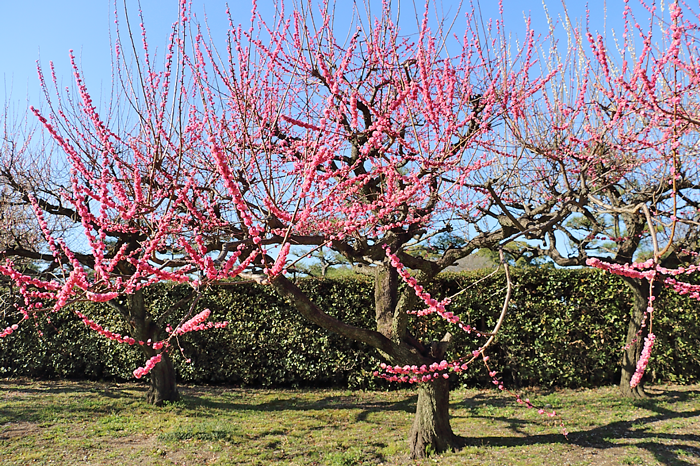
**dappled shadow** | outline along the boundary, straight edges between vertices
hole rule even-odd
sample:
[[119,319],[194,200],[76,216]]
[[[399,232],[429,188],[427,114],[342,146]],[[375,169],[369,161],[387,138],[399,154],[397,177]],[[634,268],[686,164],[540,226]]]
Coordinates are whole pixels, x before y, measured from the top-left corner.
[[27,381],[20,379],[14,380],[10,383],[0,381],[0,399],[13,393],[40,394],[86,393],[100,393],[108,387],[118,387],[118,384],[103,382],[86,382],[46,381]]
[[[480,394],[457,403],[470,411],[469,416],[455,416],[455,418],[464,417],[482,418],[494,422],[500,422],[507,429],[512,432],[514,436],[483,436],[459,437],[463,447],[512,447],[541,444],[569,444],[589,449],[602,450],[633,445],[652,454],[659,463],[667,465],[695,465],[700,457],[700,433],[679,433],[655,432],[648,425],[655,422],[700,417],[700,408],[691,411],[679,412],[666,408],[660,404],[687,402],[697,398],[694,392],[670,391],[657,394],[653,392],[649,398],[635,401],[631,404],[656,413],[645,417],[638,417],[633,420],[613,422],[588,429],[569,432],[568,439],[562,434],[527,434],[524,428],[534,422],[519,419],[481,414],[485,406],[503,407],[513,403],[512,400],[491,397],[487,394]],[[554,420],[543,420],[550,426],[554,427]],[[693,462],[688,461],[687,454],[695,457]],[[686,457],[680,456],[679,451]],[[668,441],[671,445],[662,441]]]
[[[650,428],[643,428],[647,423],[687,418],[700,417],[700,409],[684,412],[675,411],[663,405],[691,401],[697,396],[692,392],[671,390],[660,394],[650,392],[650,398],[633,402],[631,406],[643,407],[654,414],[628,421],[618,421],[570,433],[567,440],[561,433],[529,434],[533,423],[540,422],[556,430],[555,420],[544,417],[541,421],[532,421],[489,414],[489,407],[501,409],[513,405],[513,399],[493,397],[492,393],[482,392],[455,402],[453,406],[468,409],[466,417],[483,419],[503,425],[513,435],[505,436],[483,436],[457,437],[456,442],[462,447],[517,447],[527,445],[545,445],[568,444],[587,449],[595,456],[595,450],[602,451],[631,445],[650,452],[660,464],[681,466],[696,464],[695,458],[700,458],[700,434],[690,433],[655,432]],[[410,394],[395,401],[368,401],[352,396],[330,396],[310,401],[290,393],[281,392],[279,398],[255,403],[253,399],[243,397],[226,402],[212,401],[192,395],[183,396],[188,407],[203,406],[216,409],[237,410],[252,410],[274,412],[293,410],[307,411],[341,409],[360,410],[355,416],[356,422],[368,422],[368,418],[372,413],[389,411],[415,413],[417,394]],[[556,391],[542,391],[537,396],[545,396]],[[335,426],[329,425],[322,428],[333,430]],[[561,408],[555,404],[554,409]]]
[[504,397],[498,398],[494,397],[493,392],[483,391],[469,397],[466,397],[459,401],[451,403],[470,408],[478,406],[483,406],[484,404],[495,407],[501,408],[511,406],[513,405],[513,398],[508,398]]
[[686,451],[695,452],[695,456],[700,458],[700,449],[691,445],[679,442],[693,442],[700,443],[700,434],[692,433],[679,434],[675,433],[654,432],[649,428],[644,426],[648,423],[662,421],[695,417],[700,417],[700,409],[687,412],[677,412],[656,406],[650,406],[650,402],[644,403],[646,408],[658,413],[657,415],[638,418],[632,421],[620,421],[597,427],[586,431],[572,432],[569,436],[571,443],[584,447],[600,449],[614,448],[620,445],[610,439],[622,439],[633,442],[636,447],[645,449],[654,455],[661,464],[690,464],[668,448],[666,444],[659,442],[659,440],[673,440],[675,449],[682,448]]
[[[356,421],[366,421],[370,413],[398,411],[411,413],[415,411],[417,395],[408,395],[395,401],[372,401],[349,395],[334,395],[312,400],[305,399],[304,395],[282,390],[274,391],[278,396],[256,403],[249,390],[209,387],[205,389],[180,387],[181,400],[173,403],[166,403],[162,409],[202,409],[232,411],[254,411],[265,412],[341,410],[359,410],[355,417]],[[117,413],[133,408],[115,406],[108,403],[104,403],[105,399],[132,403],[145,403],[145,394],[148,387],[144,385],[104,383],[96,384],[37,382],[24,383],[14,381],[10,384],[0,384],[0,398],[10,402],[13,398],[18,401],[25,397],[32,398],[41,395],[74,394],[80,398],[82,402],[59,401],[34,405],[30,403],[0,408],[0,418],[13,421],[26,421],[31,422],[45,419],[47,411],[82,413],[87,417],[97,414]],[[216,392],[220,399],[212,400],[206,396]],[[85,397],[94,398],[94,403],[84,401]],[[261,394],[270,393],[262,389]]]
[[390,403],[378,403],[370,404],[366,403],[355,406],[364,409],[356,417],[356,421],[367,421],[367,417],[372,413],[382,411],[403,411],[411,414],[415,413],[418,396],[417,395],[413,395],[402,401]]
[[[145,402],[146,387],[131,385],[123,387],[113,383],[90,383],[57,381],[25,382],[20,380],[9,383],[0,383],[0,401],[8,405],[0,408],[0,422],[39,422],[44,421],[49,417],[63,417],[64,413],[78,414],[87,419],[97,415],[105,415],[115,412],[131,409],[134,403]],[[64,394],[77,395],[75,399],[66,398],[49,401],[48,396]],[[125,400],[129,402],[129,406],[116,407],[106,400],[118,402]]]
[[[677,453],[679,449],[700,459],[700,448],[685,442],[700,442],[700,436],[695,434],[675,434],[645,433],[633,430],[625,430],[621,437],[607,435],[615,428],[615,424],[632,424],[630,423],[614,423],[587,431],[569,433],[568,440],[561,434],[547,434],[525,435],[521,437],[500,436],[486,437],[460,437],[461,447],[486,447],[517,447],[527,445],[537,445],[570,444],[586,448],[592,448],[601,450],[629,445],[649,451],[659,463],[670,465],[686,465],[697,464],[697,462],[688,462]],[[632,440],[647,440],[623,445],[609,440],[609,438]],[[677,441],[671,450],[667,445],[653,440],[670,439]],[[497,420],[508,421],[505,419],[497,418]]]
[[645,392],[649,397],[647,398],[636,400],[635,404],[643,406],[646,401],[655,402],[659,400],[672,403],[679,402],[684,402],[698,398],[699,392],[687,390],[677,390],[653,387],[647,387]]
[[182,406],[189,408],[201,407],[220,410],[255,411],[271,412],[286,411],[306,411],[338,409],[343,410],[361,410],[355,417],[357,421],[366,421],[369,414],[375,412],[398,411],[411,413],[415,412],[417,395],[409,395],[397,401],[366,401],[356,397],[339,395],[326,397],[311,401],[305,400],[303,396],[296,396],[282,392],[279,398],[256,403],[249,398],[235,399],[228,401],[214,401],[197,395],[187,390],[182,390]]
[[[632,420],[615,421],[587,428],[573,428],[567,439],[555,430],[554,420],[544,417],[531,421],[503,415],[502,408],[527,409],[514,403],[513,399],[485,391],[454,400],[452,407],[460,409],[453,419],[462,417],[480,419],[499,424],[505,430],[504,435],[474,435],[458,438],[459,444],[465,447],[488,447],[504,448],[531,445],[548,445],[567,444],[582,448],[594,455],[618,448],[632,446],[649,452],[660,463],[666,465],[684,465],[697,464],[700,457],[700,433],[687,426],[678,431],[666,421],[700,418],[700,400],[697,393],[689,391],[654,389],[649,391],[650,398],[630,402],[614,399],[615,409],[642,408],[648,412]],[[18,436],[29,423],[48,419],[48,412],[62,418],[61,413],[79,413],[79,417],[91,417],[132,411],[135,405],[145,405],[146,385],[132,384],[60,382],[14,382],[7,383],[0,382],[0,400],[9,401],[16,399],[20,404],[8,403],[0,409],[0,420],[7,423],[1,434],[5,437]],[[156,409],[267,412],[272,414],[287,411],[303,411],[352,410],[351,418],[356,422],[373,422],[372,414],[381,412],[414,413],[417,400],[416,392],[405,392],[392,396],[390,400],[376,401],[369,394],[346,392],[342,394],[315,392],[313,399],[303,391],[285,390],[254,390],[225,387],[193,387],[181,386],[182,400]],[[78,394],[74,401],[58,398],[55,402],[47,399],[40,403],[33,403],[32,399],[43,394],[67,394]],[[222,436],[227,432],[178,432],[171,435],[184,436]],[[551,434],[531,434],[533,425],[549,426]],[[344,429],[331,424],[309,426],[308,430],[331,429]],[[272,430],[255,434],[261,436],[280,435],[284,430]],[[685,403],[690,411],[673,410],[674,403]],[[556,392],[542,391],[536,394],[541,397]],[[664,421],[663,425],[650,425]],[[557,401],[552,401],[558,411]]]

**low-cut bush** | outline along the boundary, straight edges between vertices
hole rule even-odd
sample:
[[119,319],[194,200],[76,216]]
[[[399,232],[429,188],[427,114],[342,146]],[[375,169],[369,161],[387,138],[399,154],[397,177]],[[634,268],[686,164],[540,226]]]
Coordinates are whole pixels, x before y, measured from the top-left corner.
[[[212,309],[211,321],[229,321],[228,327],[187,334],[172,348],[180,381],[268,387],[295,386],[370,388],[390,387],[386,382],[371,376],[380,361],[373,349],[325,331],[307,322],[267,287],[246,283],[233,283],[204,290],[197,307]],[[505,324],[490,352],[490,363],[510,386],[530,386],[595,387],[616,382],[629,317],[631,296],[621,279],[593,270],[564,270],[549,268],[523,268],[513,272],[514,289]],[[113,332],[130,333],[123,321],[115,321],[104,305],[77,303],[45,320],[29,320],[21,323],[20,330],[0,341],[0,376],[11,377],[105,379],[127,379],[145,361],[138,348],[110,341],[87,329],[71,310],[76,308]],[[688,383],[700,380],[699,333],[697,302],[665,291],[656,302],[654,329],[658,339],[647,376],[652,380]],[[490,332],[499,314],[505,294],[505,279],[501,273],[484,279],[484,271],[442,275],[431,292],[440,297],[456,295],[449,309],[479,330]],[[337,279],[303,279],[299,284],[322,309],[346,322],[374,328],[373,282],[364,277]],[[438,340],[449,330],[453,335],[453,355],[467,355],[484,340],[461,331],[435,316],[410,319],[414,335]],[[186,287],[164,284],[148,289],[147,303],[162,313],[192,291]],[[470,370],[453,379],[455,385],[477,386],[491,382],[481,364],[476,362]],[[0,320],[0,329],[13,324],[7,311]]]

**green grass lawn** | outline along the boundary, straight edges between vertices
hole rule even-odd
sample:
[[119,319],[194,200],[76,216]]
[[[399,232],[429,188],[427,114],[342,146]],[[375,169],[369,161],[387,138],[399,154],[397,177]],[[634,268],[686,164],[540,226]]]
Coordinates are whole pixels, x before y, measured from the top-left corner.
[[0,465],[48,464],[181,465],[223,464],[353,465],[357,464],[486,465],[635,465],[681,465],[700,464],[700,386],[657,386],[649,388],[651,399],[635,402],[619,398],[616,388],[553,391],[525,390],[523,394],[539,405],[551,404],[561,416],[570,434],[567,441],[556,421],[517,404],[513,398],[494,390],[458,390],[451,393],[453,430],[466,438],[469,445],[460,451],[413,462],[407,459],[406,435],[410,427],[416,400],[415,391],[361,392],[342,390],[262,390],[216,387],[181,387],[183,400],[160,409],[143,403],[145,386],[133,383],[45,382],[2,380],[0,384]]

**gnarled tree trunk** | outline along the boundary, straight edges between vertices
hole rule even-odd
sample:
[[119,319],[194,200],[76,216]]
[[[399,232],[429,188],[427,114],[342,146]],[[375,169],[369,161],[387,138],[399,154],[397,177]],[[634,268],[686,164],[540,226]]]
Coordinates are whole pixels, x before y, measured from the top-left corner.
[[435,453],[458,449],[461,445],[457,436],[453,433],[449,420],[449,381],[443,378],[439,378],[431,382],[424,382],[418,385],[418,398],[415,418],[409,434],[409,443],[411,458],[420,458]]
[[[146,398],[148,402],[159,406],[168,401],[179,401],[179,394],[176,382],[176,373],[171,359],[167,353],[163,352],[161,361],[149,372],[150,380],[150,385]],[[128,314],[129,322],[134,330],[137,339],[143,341],[158,341],[161,336],[161,330],[151,317],[146,308],[143,292],[139,290],[128,296]],[[158,353],[148,345],[141,346],[144,355],[149,359]]]
[[166,402],[175,401],[179,400],[179,393],[176,382],[176,373],[171,359],[167,353],[163,353],[161,361],[150,371],[150,386],[146,398],[148,403],[161,406]]
[[[398,288],[399,281],[397,271],[388,264],[383,267],[377,267],[375,278],[375,306],[377,330],[364,329],[346,324],[326,314],[305,295],[297,286],[280,274],[270,282],[277,292],[295,306],[300,313],[310,321],[328,330],[365,343],[376,348],[392,364],[422,366],[441,361],[447,349],[449,341],[449,333],[442,341],[424,345],[406,331],[407,318],[406,310],[414,309],[419,303],[408,292],[400,296]],[[449,421],[449,381],[443,378],[429,382],[423,382],[418,385],[418,400],[415,420],[409,436],[412,457],[419,458],[431,453],[438,453],[459,447],[460,438],[453,434]]]
[[642,323],[644,319],[644,314],[648,305],[649,291],[649,287],[648,283],[635,279],[623,277],[633,294],[633,306],[627,334],[626,343],[627,348],[624,352],[621,367],[621,378],[619,387],[623,396],[630,398],[643,398],[647,397],[644,391],[642,382],[634,388],[630,387],[630,382],[635,372],[637,362],[639,359],[643,347],[644,333],[638,334],[642,327]]
[[[378,268],[375,277],[375,306],[377,331],[396,343],[411,346],[416,355],[412,360],[404,360],[385,355],[393,364],[404,365],[420,365],[427,362],[416,359],[429,358],[431,363],[441,361],[447,349],[448,341],[440,342],[424,345],[411,336],[407,330],[408,321],[406,311],[420,305],[411,292],[399,296],[399,276],[395,268],[387,264],[385,267]],[[433,453],[439,453],[458,448],[458,438],[452,431],[449,419],[449,381],[441,377],[431,382],[422,382],[418,384],[418,398],[415,417],[408,437],[411,458],[421,458]]]

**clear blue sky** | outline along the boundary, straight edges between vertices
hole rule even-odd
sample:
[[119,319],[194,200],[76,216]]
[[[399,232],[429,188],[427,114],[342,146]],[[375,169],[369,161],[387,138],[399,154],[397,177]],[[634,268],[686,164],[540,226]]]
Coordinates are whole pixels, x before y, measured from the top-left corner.
[[[51,60],[55,63],[59,78],[65,86],[72,80],[68,51],[73,49],[86,76],[89,88],[94,92],[96,88],[109,89],[110,73],[110,33],[114,27],[113,0],[0,0],[0,101],[5,102],[10,99],[12,103],[23,105],[27,100],[34,105],[42,103],[35,66],[38,59],[45,68]],[[152,46],[164,45],[171,23],[177,19],[177,0],[141,0]],[[538,1],[504,0],[506,25],[522,38],[523,24],[523,12],[532,14],[534,26],[546,33],[542,3]],[[215,33],[226,29],[225,0],[192,0],[193,8],[201,21],[205,10]],[[228,0],[236,20],[245,23],[250,19],[250,0]],[[603,0],[590,0],[592,30],[603,30]],[[608,0],[608,25],[620,25],[621,0]],[[585,2],[569,0],[568,5],[571,17],[582,17],[585,12]],[[497,3],[493,0],[481,0],[481,8],[485,17],[497,15]],[[272,0],[259,0],[259,9],[267,18],[276,2]],[[438,0],[438,7],[446,12],[455,10],[459,2],[452,0]],[[550,13],[561,12],[561,0],[550,0]],[[413,10],[413,0],[403,0],[402,11]],[[127,0],[131,14],[138,11],[137,1]],[[346,0],[336,0],[347,9],[353,2]],[[287,8],[291,8],[292,0],[287,0]],[[419,6],[423,2],[415,0]]]

